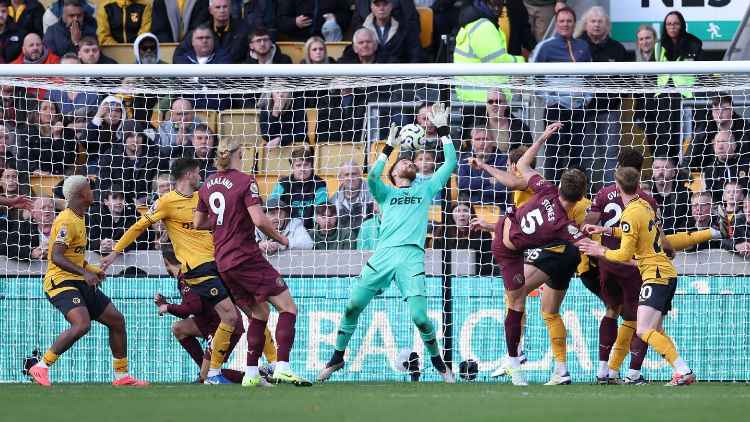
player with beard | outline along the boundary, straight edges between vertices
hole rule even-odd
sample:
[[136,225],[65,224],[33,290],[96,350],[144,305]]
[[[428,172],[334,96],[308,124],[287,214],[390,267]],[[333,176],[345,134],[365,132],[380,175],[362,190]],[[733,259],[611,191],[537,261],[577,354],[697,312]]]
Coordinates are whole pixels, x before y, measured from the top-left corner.
[[445,162],[434,174],[430,180],[416,186],[412,185],[417,173],[416,165],[409,159],[400,159],[391,169],[389,176],[394,186],[388,186],[380,178],[398,137],[395,123],[391,128],[387,143],[368,176],[368,187],[382,211],[382,216],[377,247],[363,269],[359,280],[351,293],[349,302],[342,317],[333,355],[318,377],[318,381],[326,381],[334,372],[343,368],[345,350],[357,326],[359,316],[377,293],[387,288],[394,280],[409,307],[411,316],[431,357],[432,364],[446,383],[455,383],[455,377],[442,359],[433,324],[428,315],[425,282],[424,252],[429,210],[434,196],[444,188],[456,166],[457,160],[448,122],[449,112],[442,103],[436,103],[427,116],[437,128],[444,150]]

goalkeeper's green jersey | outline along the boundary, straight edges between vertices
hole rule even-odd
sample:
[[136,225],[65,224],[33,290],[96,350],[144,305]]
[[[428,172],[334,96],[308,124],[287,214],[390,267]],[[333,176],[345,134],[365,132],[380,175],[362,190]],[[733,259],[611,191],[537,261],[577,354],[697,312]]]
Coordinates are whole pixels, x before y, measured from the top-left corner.
[[433,197],[445,186],[457,164],[456,150],[449,137],[442,137],[443,141],[445,161],[429,180],[416,186],[405,188],[398,188],[387,185],[382,181],[381,177],[387,158],[382,153],[376,162],[367,179],[370,191],[380,207],[382,216],[378,236],[378,242],[376,250],[398,246],[413,245],[423,249],[425,243],[429,209],[433,202]]

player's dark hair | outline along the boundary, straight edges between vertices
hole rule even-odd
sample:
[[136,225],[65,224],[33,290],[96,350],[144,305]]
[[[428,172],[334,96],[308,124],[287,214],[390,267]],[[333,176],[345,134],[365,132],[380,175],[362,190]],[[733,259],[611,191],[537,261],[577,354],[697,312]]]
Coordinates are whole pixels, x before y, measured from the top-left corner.
[[554,16],[555,16],[555,21],[556,21],[559,15],[563,13],[570,13],[573,17],[575,23],[577,20],[577,16],[575,10],[567,6],[564,6],[557,11]]
[[248,38],[250,42],[252,42],[254,38],[258,37],[271,36],[270,32],[265,27],[259,26],[254,29],[254,30],[250,32],[249,38]]
[[173,247],[170,242],[166,242],[161,244],[161,252],[163,259],[167,262],[172,265],[180,266],[181,264],[177,258]]
[[293,150],[289,159],[289,163],[292,164],[296,161],[303,160],[312,164],[314,163],[314,152],[312,148],[305,146],[306,147],[301,147]]
[[713,107],[718,107],[723,105],[727,105],[732,106],[733,104],[733,99],[730,93],[726,92],[719,92],[713,97],[711,102]]
[[192,170],[200,167],[199,161],[193,158],[187,157],[182,157],[174,161],[171,167],[171,173],[173,180],[177,181],[184,177],[186,173]]
[[316,206],[315,211],[316,216],[320,215],[329,216],[337,216],[337,208],[335,204],[330,202],[326,202]]
[[640,171],[632,167],[619,167],[615,173],[615,179],[619,188],[626,194],[631,195],[635,194],[640,184]]
[[642,170],[644,158],[641,152],[634,148],[630,147],[621,147],[618,155],[617,164],[620,167],[631,167],[636,169],[640,172]]
[[[510,151],[508,156],[509,162],[516,165],[523,155],[529,148],[525,146],[518,146]],[[536,157],[533,157],[530,165],[531,169],[536,167]]]
[[571,168],[564,171],[561,177],[559,191],[561,197],[565,200],[572,202],[579,202],[583,197],[587,187],[587,178],[584,172],[579,169]]

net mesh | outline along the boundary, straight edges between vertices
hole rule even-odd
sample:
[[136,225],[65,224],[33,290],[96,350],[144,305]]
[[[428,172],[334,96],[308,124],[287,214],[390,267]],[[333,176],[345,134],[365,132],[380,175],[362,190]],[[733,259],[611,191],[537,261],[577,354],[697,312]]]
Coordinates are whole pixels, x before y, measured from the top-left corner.
[[[390,125],[417,123],[426,129],[427,143],[421,150],[394,152],[385,172],[400,157],[412,158],[418,166],[417,184],[428,180],[444,159],[435,129],[426,117],[427,105],[441,100],[451,105],[450,132],[460,154],[459,164],[446,189],[434,198],[425,245],[428,307],[447,357],[455,364],[470,358],[479,362],[479,380],[487,380],[505,353],[503,326],[505,308],[501,278],[490,253],[491,235],[468,231],[469,219],[476,217],[492,222],[514,205],[512,194],[487,174],[468,168],[464,158],[474,156],[504,170],[511,150],[531,143],[550,121],[566,123],[537,158],[537,168],[548,180],[557,180],[564,168],[581,167],[590,178],[589,197],[611,182],[620,147],[631,146],[645,153],[643,184],[661,206],[665,231],[670,234],[719,227],[717,207],[723,204],[732,222],[728,239],[709,241],[677,253],[674,260],[681,276],[674,310],[665,323],[686,359],[705,380],[750,380],[750,338],[748,277],[747,176],[750,169],[749,74],[696,74],[662,83],[664,75],[599,75],[459,77],[248,77],[132,78],[96,77],[0,78],[0,152],[4,153],[0,189],[5,196],[26,195],[39,198],[30,212],[1,207],[0,266],[6,275],[0,284],[0,382],[23,382],[23,359],[36,349],[43,352],[67,323],[47,301],[42,288],[52,218],[65,206],[60,185],[66,175],[87,174],[95,188],[95,202],[87,216],[89,262],[97,262],[159,196],[170,189],[169,166],[176,157],[189,156],[200,159],[202,178],[214,172],[215,145],[225,136],[241,141],[244,171],[255,175],[263,200],[277,196],[290,203],[293,213],[281,226],[296,242],[288,251],[269,250],[268,259],[283,273],[300,308],[292,368],[312,379],[332,353],[339,319],[356,278],[377,242],[379,217],[364,179],[384,144]],[[179,303],[176,281],[167,275],[159,250],[166,240],[163,227],[157,223],[141,236],[112,268],[103,289],[126,317],[132,372],[152,381],[176,382],[193,380],[198,370],[169,331],[175,317],[159,317],[152,300],[157,291]],[[349,364],[338,380],[408,380],[408,374],[397,371],[399,351],[406,349],[420,354],[426,380],[437,380],[397,288],[391,285],[363,314],[347,355]],[[574,381],[591,381],[597,369],[598,323],[604,312],[603,304],[574,279],[561,312],[568,328],[568,359]],[[97,326],[64,355],[51,373],[54,380],[70,382],[108,381],[111,375],[106,329]],[[530,381],[545,381],[553,364],[536,294],[529,299],[525,343]],[[650,351],[644,368],[650,378],[669,378],[671,371],[655,353]],[[311,169],[295,164],[291,154],[303,147],[315,156]],[[228,361],[231,367],[244,368],[246,344],[243,338]]]

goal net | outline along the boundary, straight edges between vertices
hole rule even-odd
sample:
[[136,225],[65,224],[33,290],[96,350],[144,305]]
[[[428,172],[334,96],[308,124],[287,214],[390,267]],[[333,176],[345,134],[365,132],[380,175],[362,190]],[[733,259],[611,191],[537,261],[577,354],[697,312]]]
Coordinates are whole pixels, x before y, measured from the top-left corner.
[[[86,174],[94,187],[95,201],[87,215],[88,261],[96,264],[122,235],[170,186],[170,163],[181,156],[199,159],[203,178],[215,171],[213,160],[218,139],[234,138],[243,146],[242,170],[255,176],[268,213],[293,242],[288,251],[263,241],[269,261],[282,273],[300,310],[291,366],[312,380],[331,355],[339,321],[358,275],[378,241],[379,210],[367,188],[367,175],[385,142],[390,125],[418,124],[425,129],[426,145],[413,151],[398,150],[392,155],[382,180],[399,157],[414,159],[418,169],[416,183],[425,183],[445,159],[427,112],[430,104],[443,101],[450,106],[451,135],[459,153],[459,164],[447,187],[434,198],[425,245],[426,287],[429,311],[446,358],[456,368],[469,358],[478,362],[478,381],[488,381],[505,354],[503,284],[490,252],[493,234],[469,231],[473,217],[493,222],[514,206],[512,193],[484,172],[471,169],[464,160],[473,156],[504,170],[514,149],[531,143],[550,121],[565,123],[537,158],[536,167],[547,180],[558,180],[563,169],[578,167],[589,176],[589,199],[612,181],[619,151],[628,146],[644,153],[643,188],[659,202],[667,234],[719,227],[718,207],[726,209],[732,222],[729,235],[677,252],[674,261],[681,276],[673,308],[664,325],[702,380],[750,380],[750,285],[747,178],[750,167],[750,67],[708,64],[676,68],[605,64],[598,65],[494,67],[492,71],[446,66],[179,67],[139,66],[106,67],[50,66],[21,72],[2,68],[0,115],[1,191],[4,196],[27,195],[36,199],[30,212],[2,207],[0,222],[0,382],[24,382],[23,362],[35,349],[42,353],[68,324],[46,299],[42,287],[53,219],[65,206],[60,185],[66,175]],[[168,238],[158,223],[143,234],[111,268],[102,289],[126,317],[131,372],[152,382],[190,382],[199,370],[170,332],[176,316],[159,316],[152,297],[158,292],[174,303],[181,301],[176,280],[168,275],[160,252]],[[419,354],[424,380],[438,380],[398,289],[392,285],[377,296],[363,314],[347,351],[347,367],[335,379],[350,381],[408,381],[398,356],[403,350]],[[568,363],[574,382],[593,381],[598,365],[598,328],[605,306],[575,278],[560,311],[567,327]],[[111,367],[106,328],[93,323],[92,331],[61,357],[50,374],[57,382],[99,382],[111,380]],[[541,290],[528,298],[524,345],[530,382],[546,381],[552,368],[552,355],[540,310]],[[648,379],[668,379],[672,371],[656,353],[650,350],[643,369]],[[227,365],[244,369],[247,342],[240,340]]]

